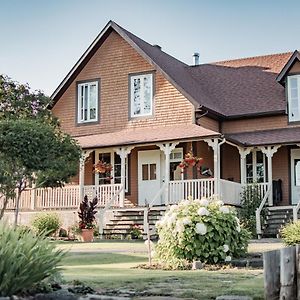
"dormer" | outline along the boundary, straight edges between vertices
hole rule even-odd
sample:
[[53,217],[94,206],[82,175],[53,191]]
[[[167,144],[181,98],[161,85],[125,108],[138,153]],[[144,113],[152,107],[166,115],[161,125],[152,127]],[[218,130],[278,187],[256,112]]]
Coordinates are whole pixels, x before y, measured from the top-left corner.
[[277,81],[285,87],[286,92],[287,106],[288,118],[289,122],[300,122],[300,53],[296,50],[281,71],[277,77]]

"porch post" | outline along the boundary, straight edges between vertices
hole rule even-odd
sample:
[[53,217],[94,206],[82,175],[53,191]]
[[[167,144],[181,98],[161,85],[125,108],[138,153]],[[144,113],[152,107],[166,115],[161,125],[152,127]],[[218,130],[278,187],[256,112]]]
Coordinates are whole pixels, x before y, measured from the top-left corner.
[[260,148],[263,153],[267,156],[268,165],[268,184],[270,191],[268,202],[269,206],[273,206],[273,197],[272,176],[272,158],[273,156],[277,151],[280,147],[280,145],[278,146],[272,146],[262,147]]
[[239,152],[240,156],[240,174],[241,180],[240,180],[242,185],[246,184],[246,156],[252,151],[253,147],[244,148],[240,147],[238,147]]
[[117,155],[119,155],[121,159],[121,184],[123,188],[122,193],[120,206],[122,207],[124,206],[125,192],[126,171],[126,159],[128,155],[134,147],[122,147],[114,149]]
[[173,143],[157,144],[161,151],[163,151],[165,155],[165,183],[166,187],[165,192],[165,204],[168,205],[169,201],[169,190],[170,172],[170,155],[171,153],[179,143],[180,142],[175,142]]
[[83,201],[84,195],[84,185],[85,167],[85,162],[86,158],[88,158],[90,154],[93,150],[86,150],[88,151],[83,151],[82,155],[80,159],[79,168],[79,196],[80,202]]
[[204,139],[205,142],[213,149],[214,167],[214,172],[213,172],[215,180],[216,180],[215,189],[215,194],[219,195],[220,191],[220,166],[219,168],[220,160],[220,153],[219,149],[218,138],[213,138],[215,139]]

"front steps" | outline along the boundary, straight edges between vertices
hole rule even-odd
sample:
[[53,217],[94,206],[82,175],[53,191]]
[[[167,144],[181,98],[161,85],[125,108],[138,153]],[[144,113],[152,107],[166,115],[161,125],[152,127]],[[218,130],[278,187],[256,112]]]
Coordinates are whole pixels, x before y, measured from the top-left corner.
[[282,226],[283,226],[288,223],[293,221],[293,211],[292,207],[287,207],[279,208],[281,207],[276,207],[276,209],[272,208],[267,208],[266,215],[263,226],[262,225],[263,232],[262,237],[279,237],[279,232]]
[[[110,219],[106,224],[104,228],[104,237],[107,239],[120,238],[122,239],[127,238],[131,238],[131,231],[133,226],[137,225],[143,234],[144,230],[144,208],[139,207],[133,208],[118,209],[113,211],[112,217]],[[166,207],[162,206],[163,207],[154,207],[150,209],[149,215],[151,238],[156,238],[155,223],[165,214]],[[147,236],[143,235],[144,239]]]

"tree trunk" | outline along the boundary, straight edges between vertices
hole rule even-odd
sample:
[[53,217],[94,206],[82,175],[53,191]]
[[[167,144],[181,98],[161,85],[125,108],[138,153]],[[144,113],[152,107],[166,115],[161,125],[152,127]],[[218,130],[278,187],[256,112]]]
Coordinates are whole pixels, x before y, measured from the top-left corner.
[[18,223],[19,207],[20,197],[21,199],[22,188],[21,190],[19,187],[18,192],[16,199],[15,215],[15,219],[14,226],[17,227]]
[[3,196],[4,198],[3,208],[0,210],[0,220],[3,218],[4,214],[5,211],[8,204],[8,202],[10,199],[6,197]]

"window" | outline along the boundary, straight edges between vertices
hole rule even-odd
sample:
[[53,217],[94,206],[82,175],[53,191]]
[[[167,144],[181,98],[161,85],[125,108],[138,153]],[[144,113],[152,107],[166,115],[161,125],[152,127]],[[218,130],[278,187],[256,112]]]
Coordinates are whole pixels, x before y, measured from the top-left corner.
[[148,116],[152,115],[153,111],[153,74],[144,74],[140,75],[134,75],[130,77],[130,111],[131,111],[130,115],[133,119],[135,117]]
[[83,123],[94,122],[98,121],[98,81],[93,81],[95,82],[90,82],[82,83],[78,84],[78,123]]
[[255,182],[259,183],[266,182],[266,163],[265,156],[262,152],[257,150],[254,150],[246,156],[246,175],[247,183],[251,183]]
[[300,121],[300,95],[299,91],[300,83],[300,75],[294,75],[292,76],[288,76],[288,107],[289,121],[291,122],[296,121]]
[[[96,163],[99,159],[100,160],[112,165],[113,167],[112,171],[108,173],[97,173],[95,174],[96,178],[95,182],[99,184],[100,185],[104,184],[108,184],[121,183],[121,157],[114,152],[112,151],[110,152],[99,152],[96,156]],[[128,192],[128,160],[126,157],[125,164],[125,192]]]
[[142,167],[142,180],[144,181],[151,180],[155,180],[157,179],[156,174],[156,165],[155,163],[153,164],[143,164]]
[[183,160],[183,148],[175,148],[170,154],[170,179],[171,181],[176,180],[180,180],[181,178],[181,170],[179,167],[180,162]]

